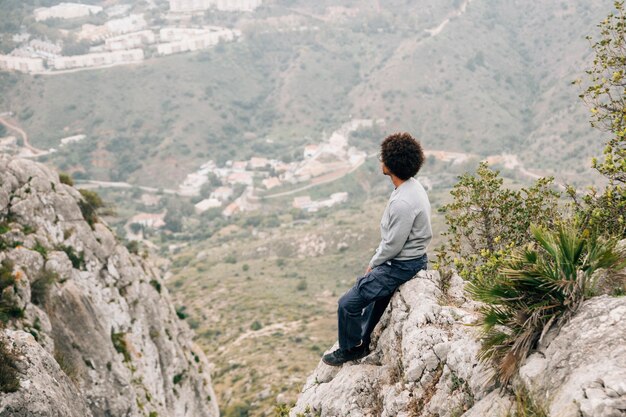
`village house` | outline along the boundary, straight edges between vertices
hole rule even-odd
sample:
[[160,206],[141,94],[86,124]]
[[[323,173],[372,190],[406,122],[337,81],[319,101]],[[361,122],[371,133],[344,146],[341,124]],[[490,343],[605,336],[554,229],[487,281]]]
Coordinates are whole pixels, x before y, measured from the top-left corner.
[[48,57],[60,55],[62,51],[62,47],[60,45],[50,42],[37,39],[34,39],[29,42],[29,46],[33,49],[33,51],[44,56],[44,57]]
[[233,172],[227,176],[227,182],[230,184],[237,184],[252,185],[254,181],[253,173],[248,171],[243,171],[239,172]]
[[110,35],[119,35],[142,30],[147,28],[147,23],[144,18],[143,14],[133,14],[122,18],[114,19],[107,21],[104,26],[106,27]]
[[196,213],[200,214],[201,213],[206,211],[212,208],[216,208],[221,207],[223,203],[219,200],[215,198],[209,198],[201,201],[194,205]]
[[222,211],[222,215],[225,217],[229,217],[236,213],[240,211],[240,209],[239,205],[235,202],[234,202],[230,204]]
[[69,19],[87,16],[91,14],[96,14],[102,12],[103,8],[99,6],[95,6],[76,3],[60,3],[60,4],[50,7],[35,8],[34,15],[36,21],[42,21],[53,18],[64,19]]
[[252,157],[249,162],[249,165],[251,169],[263,169],[270,165],[270,161],[266,158],[258,157]]
[[300,209],[304,209],[309,208],[312,202],[311,197],[308,195],[304,196],[294,197],[292,205],[295,208]]
[[120,50],[124,50],[142,47],[144,45],[155,43],[156,37],[154,33],[150,30],[143,30],[145,31],[140,31],[112,37],[105,40],[105,48],[112,51]]
[[214,198],[223,202],[228,201],[233,195],[234,191],[231,187],[220,186],[213,191],[209,197]]
[[246,161],[233,161],[231,165],[231,168],[236,171],[245,171],[248,166],[248,162]]
[[161,43],[157,45],[157,52],[161,55],[167,55],[184,52],[201,50],[209,48],[217,44],[221,41],[229,41],[234,40],[235,36],[239,36],[239,32],[227,29],[223,29],[218,31],[207,31],[203,33],[182,39],[178,41],[167,43]]
[[282,184],[279,178],[275,177],[271,177],[263,180],[262,183],[265,187],[268,190],[279,186]]
[[142,49],[133,49],[129,50],[97,53],[92,53],[84,55],[68,56],[63,56],[57,57],[52,60],[52,64],[53,68],[59,70],[77,68],[91,67],[109,65],[124,64],[140,62],[144,59],[144,53]]
[[151,228],[156,229],[161,228],[166,225],[164,220],[166,213],[165,212],[161,213],[140,213],[135,215],[128,220],[127,224],[129,225],[135,223],[147,228]]
[[214,7],[218,10],[227,11],[252,11],[262,4],[262,0],[169,0],[170,7],[170,11],[175,12],[191,12],[207,10]]
[[43,59],[39,58],[33,58],[21,57],[6,55],[0,55],[0,70],[7,70],[18,71],[28,73],[35,73],[44,71],[44,63]]

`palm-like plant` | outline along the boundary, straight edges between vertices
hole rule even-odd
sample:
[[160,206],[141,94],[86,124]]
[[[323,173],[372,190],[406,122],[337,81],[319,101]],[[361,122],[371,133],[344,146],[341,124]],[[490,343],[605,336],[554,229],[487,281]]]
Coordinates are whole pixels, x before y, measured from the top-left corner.
[[475,299],[486,303],[482,310],[483,316],[480,323],[483,327],[482,342],[479,358],[495,365],[495,379],[505,387],[518,368],[520,364],[530,351],[553,325],[561,327],[591,292],[591,277],[594,271],[601,268],[612,269],[619,268],[624,264],[615,250],[616,240],[599,240],[594,237],[581,235],[574,226],[561,225],[554,231],[534,226],[530,228],[535,242],[523,249],[515,252],[505,263],[496,278],[479,280],[469,283],[469,290]]

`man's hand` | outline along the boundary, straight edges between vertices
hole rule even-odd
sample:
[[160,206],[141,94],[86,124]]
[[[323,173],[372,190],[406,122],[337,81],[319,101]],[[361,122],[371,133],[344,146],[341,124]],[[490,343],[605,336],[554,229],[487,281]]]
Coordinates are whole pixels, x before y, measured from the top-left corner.
[[367,273],[371,272],[372,269],[371,266],[368,265],[368,266],[365,271],[365,274],[369,274]]

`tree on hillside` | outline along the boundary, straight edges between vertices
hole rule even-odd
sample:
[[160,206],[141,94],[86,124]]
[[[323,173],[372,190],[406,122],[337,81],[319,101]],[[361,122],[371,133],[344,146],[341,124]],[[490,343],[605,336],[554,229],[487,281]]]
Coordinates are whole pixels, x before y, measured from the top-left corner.
[[479,165],[475,175],[467,174],[459,177],[459,181],[450,192],[454,200],[439,210],[444,213],[448,230],[442,234],[447,238],[445,243],[437,249],[438,267],[453,268],[466,280],[489,280],[495,276],[503,261],[514,248],[529,242],[531,222],[541,225],[549,225],[556,216],[559,194],[552,190],[552,178],[541,178],[531,187],[514,190],[503,187],[503,180],[497,171],[491,170],[486,162]]
[[[626,16],[624,12],[624,1],[616,1],[614,5],[616,10],[598,25],[600,32],[599,39],[591,44],[595,55],[592,65],[587,71],[587,84],[580,97],[589,106],[591,113],[591,125],[607,132],[611,135],[603,151],[603,158],[599,160],[594,158],[592,162],[594,168],[609,179],[609,184],[602,193],[594,190],[580,202],[575,199],[583,225],[597,232],[626,236]],[[570,191],[571,196],[575,196],[574,192]],[[589,35],[587,39],[594,41]]]

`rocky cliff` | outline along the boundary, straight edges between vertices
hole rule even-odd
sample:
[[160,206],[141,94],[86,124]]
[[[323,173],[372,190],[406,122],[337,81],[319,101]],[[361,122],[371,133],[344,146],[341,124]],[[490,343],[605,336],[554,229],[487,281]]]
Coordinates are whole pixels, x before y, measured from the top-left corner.
[[193,345],[191,331],[177,316],[158,270],[152,266],[150,260],[130,253],[102,222],[85,221],[85,213],[89,208],[85,198],[73,187],[60,182],[59,176],[41,164],[0,155],[0,320],[0,344],[4,345],[4,354],[12,357],[18,372],[19,390],[0,394],[0,416],[94,416],[215,416],[219,414],[209,375],[209,365],[202,351]]
[[489,369],[479,363],[476,356],[479,346],[476,340],[478,328],[470,325],[477,319],[476,305],[464,296],[462,279],[452,277],[449,290],[445,295],[441,292],[440,277],[436,271],[422,271],[395,294],[374,335],[371,354],[364,359],[335,368],[320,364],[307,381],[295,407],[291,411],[290,416],[373,416],[504,417],[514,415],[512,409],[519,407],[538,410],[533,416],[548,415],[552,417],[618,417],[626,414],[626,297],[597,297],[587,301],[569,323],[542,345],[526,361],[512,386],[505,390],[496,389],[489,381]]

